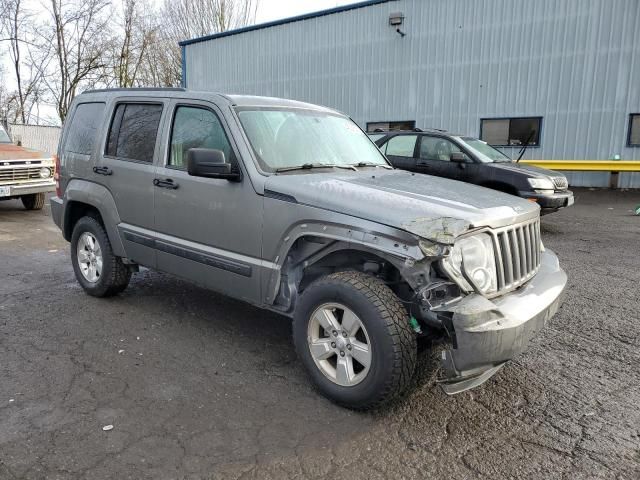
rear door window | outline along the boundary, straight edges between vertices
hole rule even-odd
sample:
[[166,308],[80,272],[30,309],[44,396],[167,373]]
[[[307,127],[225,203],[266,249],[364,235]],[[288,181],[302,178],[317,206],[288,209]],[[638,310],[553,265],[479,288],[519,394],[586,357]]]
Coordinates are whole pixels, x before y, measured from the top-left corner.
[[158,129],[162,113],[162,104],[121,103],[116,107],[110,129],[105,155],[123,159],[152,163],[154,154]]
[[102,122],[105,107],[105,103],[96,102],[92,103],[82,103],[77,106],[73,115],[69,129],[68,137],[66,141],[64,151],[67,152],[85,155],[90,155],[93,151],[98,130]]

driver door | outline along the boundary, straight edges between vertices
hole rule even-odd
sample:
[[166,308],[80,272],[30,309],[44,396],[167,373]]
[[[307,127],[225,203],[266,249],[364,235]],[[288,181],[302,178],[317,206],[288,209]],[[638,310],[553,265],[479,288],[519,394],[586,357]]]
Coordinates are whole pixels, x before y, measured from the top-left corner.
[[451,154],[455,152],[462,152],[461,148],[451,141],[443,137],[425,135],[420,138],[420,145],[418,151],[417,168],[420,172],[462,181],[467,181],[468,173],[467,164],[460,163],[451,161]]
[[246,176],[239,181],[190,176],[186,169],[187,153],[190,148],[220,149],[233,168],[242,171],[231,136],[220,113],[211,103],[191,101],[186,102],[174,101],[171,106],[172,112],[164,138],[169,138],[163,162],[157,169],[155,187],[155,219],[157,235],[157,264],[160,269],[191,280],[218,291],[252,303],[259,302],[263,198],[257,194]]

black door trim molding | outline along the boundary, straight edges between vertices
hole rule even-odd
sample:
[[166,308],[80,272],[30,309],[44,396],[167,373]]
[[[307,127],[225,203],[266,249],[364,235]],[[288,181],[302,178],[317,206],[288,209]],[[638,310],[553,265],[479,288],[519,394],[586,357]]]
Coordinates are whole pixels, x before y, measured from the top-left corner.
[[126,240],[152,248],[162,252],[181,257],[192,261],[247,277],[252,277],[252,266],[243,262],[229,259],[196,250],[183,247],[170,242],[156,239],[125,230],[124,235]]

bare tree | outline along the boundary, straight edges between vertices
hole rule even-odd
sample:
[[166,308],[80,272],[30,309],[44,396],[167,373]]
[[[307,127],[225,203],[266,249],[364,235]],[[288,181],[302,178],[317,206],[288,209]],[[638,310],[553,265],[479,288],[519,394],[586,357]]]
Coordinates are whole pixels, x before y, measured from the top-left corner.
[[173,56],[173,41],[167,37],[166,31],[159,27],[150,32],[148,39],[149,41],[137,79],[139,86],[154,87],[172,87],[179,86],[181,81],[181,63],[175,63]]
[[164,9],[168,30],[173,36],[176,41],[185,40],[194,36],[201,36],[209,34],[222,32],[246,25],[254,20],[258,2],[254,0],[165,0]]
[[33,23],[33,15],[25,9],[21,0],[0,0],[0,33],[0,42],[8,43],[9,55],[17,88],[15,95],[15,101],[17,101],[17,108],[12,111],[15,118],[9,120],[27,123],[29,119],[34,100],[40,96],[40,89],[42,77],[41,73],[32,62],[33,58],[31,50],[33,46],[32,32],[30,27]]
[[117,87],[129,87],[140,86],[142,83],[141,79],[144,75],[143,69],[147,66],[146,58],[151,44],[155,41],[158,25],[152,5],[146,0],[122,0],[122,21],[119,29],[114,36],[111,61],[109,67],[112,71],[108,75],[108,84],[114,83]]
[[0,65],[0,124],[7,127],[8,123],[13,122],[19,117],[17,95],[15,92],[11,92],[6,88],[5,73]]
[[163,33],[171,65],[170,70],[174,76],[172,84],[179,83],[182,62],[181,53],[178,43],[183,40],[205,35],[218,33],[244,26],[254,21],[259,0],[165,0],[162,13],[163,23]]
[[71,102],[78,91],[82,88],[91,88],[104,80],[107,53],[110,39],[109,18],[110,0],[49,0],[49,20],[43,30],[40,52],[41,63],[40,68],[44,73],[44,77],[47,88],[55,103],[56,109],[61,121],[65,119]]

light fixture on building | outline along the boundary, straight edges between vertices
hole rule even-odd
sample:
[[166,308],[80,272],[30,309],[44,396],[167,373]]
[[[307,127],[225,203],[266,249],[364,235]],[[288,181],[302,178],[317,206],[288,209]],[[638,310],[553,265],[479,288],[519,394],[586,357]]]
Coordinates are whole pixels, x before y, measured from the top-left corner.
[[396,28],[396,32],[403,37],[406,35],[400,28],[400,26],[402,26],[404,22],[404,14],[401,12],[397,12],[395,13],[391,13],[389,17],[389,25]]

